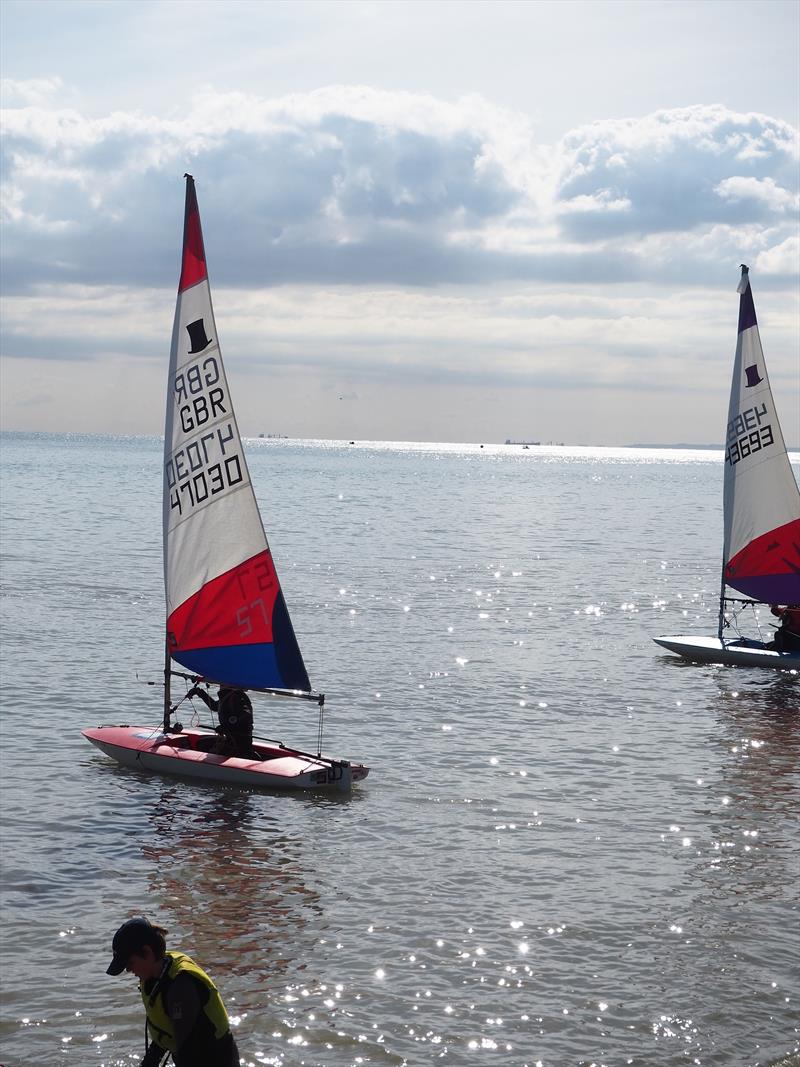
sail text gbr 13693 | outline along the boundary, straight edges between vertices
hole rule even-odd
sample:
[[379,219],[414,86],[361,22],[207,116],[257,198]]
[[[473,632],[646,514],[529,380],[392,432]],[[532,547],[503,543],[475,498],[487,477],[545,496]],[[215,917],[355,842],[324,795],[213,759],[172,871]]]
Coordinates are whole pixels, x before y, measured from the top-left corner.
[[760,338],[748,269],[744,265],[738,291],[740,295],[737,341],[727,422],[724,487],[723,597],[725,584],[758,601],[775,604],[800,604],[800,496],[788,456],[775,406]]
[[[743,265],[739,287],[739,309],[737,339],[727,419],[723,493],[724,533],[717,636],[713,638],[692,634],[666,635],[653,639],[662,647],[689,660],[708,663],[793,670],[800,668],[800,649],[796,644],[794,607],[800,606],[800,494],[789,460],[772,393],[760,339],[748,268]],[[781,627],[774,637],[751,638],[740,632],[738,618],[744,610],[754,610],[758,602],[773,605],[773,614],[781,618]],[[725,595],[728,586],[745,595],[745,601]]]

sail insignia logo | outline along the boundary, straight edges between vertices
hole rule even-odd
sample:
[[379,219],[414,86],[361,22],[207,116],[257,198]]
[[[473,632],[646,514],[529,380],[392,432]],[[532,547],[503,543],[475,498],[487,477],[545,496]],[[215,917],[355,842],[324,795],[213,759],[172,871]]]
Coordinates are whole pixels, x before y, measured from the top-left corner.
[[212,344],[212,339],[207,338],[203,317],[186,325],[186,329],[189,334],[190,341],[192,346],[189,350],[189,354],[197,354]]
[[756,386],[762,382],[763,380],[759,373],[757,364],[754,364],[745,368],[746,384],[746,388],[750,388]]

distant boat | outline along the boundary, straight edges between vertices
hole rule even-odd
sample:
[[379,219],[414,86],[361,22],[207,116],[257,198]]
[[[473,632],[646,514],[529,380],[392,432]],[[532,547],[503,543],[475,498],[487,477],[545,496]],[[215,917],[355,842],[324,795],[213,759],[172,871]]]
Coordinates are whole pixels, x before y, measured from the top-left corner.
[[[190,687],[214,685],[312,701],[319,706],[318,744],[321,748],[324,696],[312,690],[283,596],[253,490],[222,361],[214,319],[199,213],[193,179],[187,174],[182,264],[172,338],[165,429],[163,489],[163,533],[166,615],[163,721],[158,726],[108,725],[82,731],[87,740],[124,765],[150,771],[240,785],[273,788],[346,790],[369,773],[366,767],[287,747],[279,742],[255,737],[248,756],[222,754],[214,726],[185,728],[172,720],[182,702],[192,696]],[[186,692],[175,706],[171,701],[171,679],[184,679]],[[172,670],[173,660],[186,670]]]
[[[782,651],[767,647],[768,642],[743,637],[737,630],[736,615],[743,609],[760,603],[800,609],[800,494],[788,457],[771,390],[759,334],[748,269],[742,265],[737,342],[727,424],[724,485],[724,543],[717,637],[667,636],[654,639],[661,646],[690,660],[727,664],[779,668],[800,667],[800,651]],[[745,595],[745,599],[725,596],[727,586]]]

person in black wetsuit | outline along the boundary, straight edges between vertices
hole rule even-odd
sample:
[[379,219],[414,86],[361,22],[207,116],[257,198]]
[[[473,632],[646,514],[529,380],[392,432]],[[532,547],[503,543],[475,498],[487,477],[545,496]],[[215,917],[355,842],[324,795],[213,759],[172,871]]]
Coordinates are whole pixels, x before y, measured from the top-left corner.
[[254,756],[253,745],[253,714],[251,702],[246,692],[242,689],[220,685],[217,699],[196,685],[188,692],[187,697],[199,696],[210,709],[218,714],[220,739],[214,751],[221,754],[238,756],[249,758]]
[[781,626],[776,630],[773,641],[766,646],[784,652],[790,652],[800,651],[800,607],[773,605],[769,608],[773,615],[780,619]]
[[107,974],[118,975],[127,970],[139,979],[139,988],[147,1018],[147,1031],[150,1041],[139,1067],[158,1067],[170,1052],[176,1067],[240,1067],[240,1058],[223,1001],[212,980],[196,962],[183,953],[166,950],[166,930],[150,923],[146,918],[138,917],[127,921],[117,930],[112,942],[113,959],[107,969]]

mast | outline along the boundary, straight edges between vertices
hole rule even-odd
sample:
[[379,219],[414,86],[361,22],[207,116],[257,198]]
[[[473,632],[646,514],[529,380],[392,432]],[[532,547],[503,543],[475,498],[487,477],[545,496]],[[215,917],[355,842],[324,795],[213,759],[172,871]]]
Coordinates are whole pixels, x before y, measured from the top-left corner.
[[168,731],[170,725],[171,709],[171,661],[168,637],[165,640],[164,688],[163,726],[164,732]]
[[718,620],[718,638],[722,643],[722,638],[724,626],[724,616],[725,588],[726,584],[725,579],[725,561],[723,556],[720,593]]
[[[723,508],[725,527],[725,533],[723,541],[717,635],[721,643],[724,627],[724,611],[726,580],[726,572],[728,564],[728,525],[733,506],[735,480],[730,479],[726,468],[723,497]],[[741,337],[743,321],[742,297],[749,287],[749,266],[740,264],[741,274],[737,290],[740,297],[739,306],[739,319],[737,331],[737,343],[726,431],[726,448],[725,463],[729,463],[730,451],[727,444],[731,423],[731,416],[738,404],[737,387],[737,379],[741,372],[740,366],[741,358]],[[753,309],[753,318],[755,321],[755,313]]]

